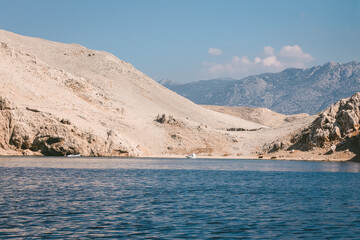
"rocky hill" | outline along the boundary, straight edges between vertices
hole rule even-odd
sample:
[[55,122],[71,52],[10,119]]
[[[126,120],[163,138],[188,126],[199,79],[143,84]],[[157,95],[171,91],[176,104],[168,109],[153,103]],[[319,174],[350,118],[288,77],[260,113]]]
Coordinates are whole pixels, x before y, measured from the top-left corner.
[[296,151],[301,151],[303,156],[305,152],[318,155],[325,155],[329,158],[338,159],[340,158],[347,159],[352,156],[354,160],[360,160],[360,98],[360,92],[353,94],[350,98],[343,99],[321,112],[313,122],[303,129],[298,131],[284,139],[276,141],[269,145],[265,145],[266,152],[282,152],[293,153]]
[[160,81],[164,86],[172,90],[198,104],[227,106],[258,107],[268,108],[274,111],[285,114],[293,114],[302,113],[315,114],[323,110],[340,99],[349,97],[355,92],[360,91],[360,63],[355,61],[344,64],[330,62],[323,65],[305,69],[300,69],[290,68],[278,73],[265,73],[260,75],[250,76],[240,80],[206,80],[182,84],[169,81]]
[[[200,156],[229,157],[254,158],[262,151],[264,145],[269,146],[278,139],[285,139],[292,133],[307,126],[314,120],[313,116],[302,115],[296,119],[266,110],[233,109],[229,112],[220,110],[212,111],[196,104],[162,86],[127,63],[106,52],[91,50],[77,44],[67,44],[49,41],[43,39],[20,36],[0,29],[0,155],[55,155],[59,156],[79,153],[85,156],[183,156],[190,153],[196,153]],[[355,132],[349,128],[343,129],[338,119],[341,139]],[[300,150],[305,149],[301,135],[291,135]],[[328,130],[333,135],[334,127]]]
[[237,127],[248,129],[265,127],[265,126],[203,108],[167,89],[137,70],[131,65],[106,52],[91,50],[77,44],[67,44],[49,41],[42,39],[22,36],[0,29],[0,115],[1,119],[0,140],[0,154],[27,154],[60,155],[79,153],[90,156],[153,156],[182,155],[194,152],[201,154],[223,155],[226,151],[231,153],[231,148],[242,141],[237,136],[227,132],[226,128]]
[[297,120],[307,119],[311,117],[307,114],[286,115],[275,112],[265,108],[259,108],[237,107],[218,106],[214,105],[201,105],[204,107],[211,110],[227,114],[241,118],[246,120],[264,125],[270,127],[278,127],[290,122],[299,121]]

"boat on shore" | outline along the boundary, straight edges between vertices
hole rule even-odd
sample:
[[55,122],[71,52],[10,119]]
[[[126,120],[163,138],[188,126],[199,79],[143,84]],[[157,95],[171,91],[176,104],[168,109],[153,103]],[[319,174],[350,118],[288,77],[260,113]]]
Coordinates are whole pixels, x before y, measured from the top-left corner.
[[192,154],[186,155],[186,158],[193,159],[197,158],[196,157],[196,154],[194,153]]
[[66,155],[66,157],[70,158],[74,158],[81,157],[81,154],[68,154],[70,155]]

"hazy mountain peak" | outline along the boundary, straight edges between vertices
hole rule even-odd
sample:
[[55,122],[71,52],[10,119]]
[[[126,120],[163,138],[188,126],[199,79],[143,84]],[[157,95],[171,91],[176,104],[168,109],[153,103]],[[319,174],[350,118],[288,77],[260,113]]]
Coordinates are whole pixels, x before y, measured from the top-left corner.
[[287,114],[305,113],[314,114],[324,109],[340,99],[349,97],[355,92],[360,91],[360,62],[353,61],[348,63],[342,64],[334,62],[328,62],[322,65],[304,69],[294,68],[289,68],[277,73],[267,73],[250,76],[239,80],[227,81],[215,79],[171,86],[165,85],[172,90],[188,98],[198,104],[251,107],[265,107],[280,113]]

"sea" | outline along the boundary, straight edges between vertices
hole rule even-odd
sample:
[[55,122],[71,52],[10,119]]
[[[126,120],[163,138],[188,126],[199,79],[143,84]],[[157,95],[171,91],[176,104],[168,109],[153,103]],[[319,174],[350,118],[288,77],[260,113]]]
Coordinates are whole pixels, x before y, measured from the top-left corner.
[[360,163],[352,162],[323,162],[264,160],[135,158],[95,158],[35,157],[0,157],[0,239],[295,239],[299,238],[312,239],[360,239]]

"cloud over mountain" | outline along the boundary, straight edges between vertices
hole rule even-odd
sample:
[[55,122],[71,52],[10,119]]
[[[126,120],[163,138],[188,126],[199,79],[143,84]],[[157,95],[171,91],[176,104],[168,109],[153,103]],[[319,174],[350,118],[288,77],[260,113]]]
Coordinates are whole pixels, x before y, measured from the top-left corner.
[[[344,64],[329,62],[321,66],[316,66],[309,68],[289,68],[277,73],[265,73],[258,75],[252,75],[241,79],[223,80],[216,79],[193,82],[182,84],[172,84],[166,81],[163,85],[183,96],[198,104],[226,106],[259,107],[265,107],[280,113],[287,114],[307,113],[314,114],[323,110],[340,99],[351,96],[355,92],[360,92],[360,63],[355,61]],[[296,46],[292,48],[284,48],[283,54],[288,54],[287,57],[309,60],[312,59],[306,53],[300,52]],[[269,56],[259,60],[258,66],[266,64],[270,66],[277,64],[277,60],[276,56]],[[253,64],[246,58],[233,57],[232,62],[241,66]],[[267,52],[271,52],[269,47]]]
[[[306,67],[308,63],[310,63],[315,59],[308,53],[304,52],[300,46],[296,45],[286,45],[281,48],[277,53],[274,48],[270,46],[264,47],[263,53],[259,56],[255,57],[254,60],[250,60],[247,56],[233,56],[231,60],[227,63],[209,62],[204,62],[203,65],[205,69],[205,77],[210,78],[228,77],[237,78],[243,77],[247,75],[257,74],[263,72],[275,72],[283,70],[290,67],[302,68]],[[209,54],[211,54],[210,51],[214,53],[217,51],[209,49]]]

